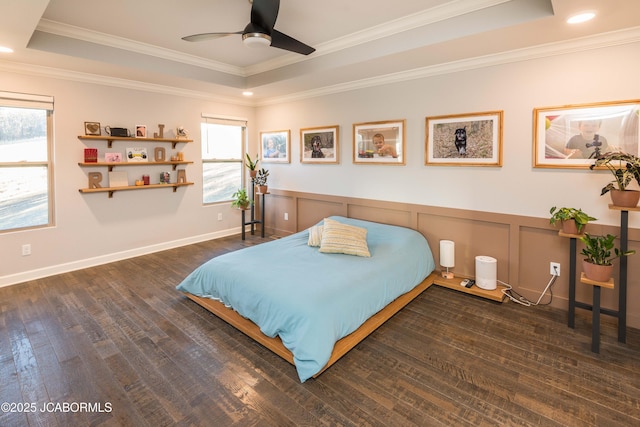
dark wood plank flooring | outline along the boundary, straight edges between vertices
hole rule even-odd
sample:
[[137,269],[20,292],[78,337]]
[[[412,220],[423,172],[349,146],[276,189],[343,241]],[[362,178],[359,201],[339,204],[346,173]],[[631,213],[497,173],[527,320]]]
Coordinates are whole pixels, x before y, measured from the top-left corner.
[[[603,315],[601,354],[590,352],[591,312],[579,310],[574,331],[566,326],[566,312],[544,306],[526,308],[513,303],[497,304],[434,285],[319,377],[301,384],[292,366],[175,291],[175,286],[196,267],[215,255],[265,241],[250,234],[245,242],[235,236],[47,278],[0,289],[0,402],[12,404],[0,413],[0,426],[67,426],[76,425],[137,426],[289,426],[308,425],[370,426],[505,425],[532,426],[640,426],[640,331],[630,328],[627,344],[618,343],[614,321]],[[59,406],[44,408],[47,401]]]

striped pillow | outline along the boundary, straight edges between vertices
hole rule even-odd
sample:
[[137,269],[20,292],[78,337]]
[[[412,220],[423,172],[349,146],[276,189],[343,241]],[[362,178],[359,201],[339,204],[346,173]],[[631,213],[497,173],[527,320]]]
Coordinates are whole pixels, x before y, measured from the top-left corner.
[[326,253],[337,253],[367,257],[371,256],[366,242],[367,229],[341,223],[327,218],[324,221],[324,226],[322,232],[322,237],[319,252]]
[[322,235],[323,227],[322,225],[317,225],[309,228],[309,231],[308,246],[319,247],[321,244]]

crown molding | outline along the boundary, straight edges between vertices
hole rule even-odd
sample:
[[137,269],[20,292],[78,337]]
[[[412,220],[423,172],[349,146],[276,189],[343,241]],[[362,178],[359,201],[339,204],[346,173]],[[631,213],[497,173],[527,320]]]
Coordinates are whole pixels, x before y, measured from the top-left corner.
[[210,92],[191,90],[156,84],[93,74],[73,71],[50,67],[6,61],[0,61],[0,71],[16,73],[27,75],[73,81],[77,82],[129,89],[168,95],[199,99],[203,100],[237,105],[250,106],[255,106],[255,103],[240,97],[226,97],[213,94]]
[[535,59],[640,42],[640,26],[602,34],[546,44],[441,64],[340,84],[333,85],[283,96],[254,101],[243,98],[217,96],[209,92],[189,90],[143,82],[103,76],[29,64],[6,61],[0,61],[0,70],[9,72],[124,88],[206,100],[237,105],[258,107],[295,101],[327,95],[434,76]]
[[316,50],[311,56],[307,57],[292,53],[245,68],[246,75],[251,76],[330,54],[346,49],[404,32],[409,30],[453,18],[458,16],[501,4],[512,0],[464,0],[466,1],[451,2],[381,24],[364,30],[358,31],[343,37],[315,46]]
[[274,97],[260,101],[255,106],[264,106],[296,101],[311,98],[372,87],[441,75],[505,64],[561,55],[584,51],[640,42],[640,26],[628,29],[604,33],[597,35],[551,43],[456,61],[399,72],[377,77],[363,79],[347,83],[334,85],[279,97]]
[[42,19],[37,26],[36,30],[43,32],[119,49],[168,60],[191,65],[238,76],[242,77],[246,77],[245,69],[241,67],[237,67],[224,63],[159,47],[149,44],[143,43],[112,35],[90,30],[45,19]]

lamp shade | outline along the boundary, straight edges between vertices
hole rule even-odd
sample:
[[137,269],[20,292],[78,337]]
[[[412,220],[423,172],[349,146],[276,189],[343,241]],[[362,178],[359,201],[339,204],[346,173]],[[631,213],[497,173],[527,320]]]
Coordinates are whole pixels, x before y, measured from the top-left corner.
[[454,267],[455,265],[455,245],[453,241],[449,240],[440,240],[440,265],[447,268]]

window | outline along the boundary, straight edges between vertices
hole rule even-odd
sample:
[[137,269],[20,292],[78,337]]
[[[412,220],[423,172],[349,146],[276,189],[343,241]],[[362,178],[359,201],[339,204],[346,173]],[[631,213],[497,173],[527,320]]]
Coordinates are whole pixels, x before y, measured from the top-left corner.
[[53,225],[52,165],[51,161],[52,143],[53,98],[45,96],[0,92],[0,232]]
[[246,121],[203,116],[204,120],[201,126],[202,156],[203,166],[203,203],[207,204],[212,203],[228,201],[232,199],[232,195],[237,189],[242,187],[242,174],[244,162],[243,146],[245,139]]

